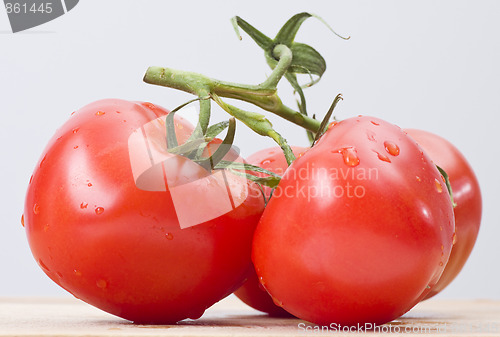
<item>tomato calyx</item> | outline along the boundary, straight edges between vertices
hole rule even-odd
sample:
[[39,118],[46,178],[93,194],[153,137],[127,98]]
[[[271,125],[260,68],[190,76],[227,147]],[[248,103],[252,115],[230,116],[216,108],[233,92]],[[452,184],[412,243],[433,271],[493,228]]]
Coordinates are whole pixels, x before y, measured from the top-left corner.
[[[184,143],[179,145],[177,141],[176,129],[174,121],[174,117],[177,112],[184,107],[193,102],[207,100],[208,97],[191,100],[182,104],[170,112],[165,119],[166,131],[166,140],[167,152],[188,158],[208,171],[221,170],[229,170],[234,174],[242,176],[261,185],[272,187],[276,187],[282,177],[272,172],[257,166],[242,162],[234,148],[233,144],[236,128],[235,118],[233,117],[228,120],[217,123],[207,127],[205,133],[200,135],[195,129],[188,140]],[[226,129],[228,129],[224,140],[215,142],[218,135]],[[248,172],[261,173],[267,174],[264,178]],[[214,145],[215,149],[212,149],[211,145]]]

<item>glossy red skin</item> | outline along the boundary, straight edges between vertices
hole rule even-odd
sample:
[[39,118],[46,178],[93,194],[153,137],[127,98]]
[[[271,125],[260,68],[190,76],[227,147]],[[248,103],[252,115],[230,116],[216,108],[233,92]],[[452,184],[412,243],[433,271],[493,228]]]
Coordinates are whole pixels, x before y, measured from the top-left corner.
[[442,275],[438,282],[431,290],[425,298],[429,298],[440,292],[448,285],[452,282],[462,269],[471,253],[477,238],[480,226],[482,211],[482,198],[479,184],[475,174],[467,160],[463,155],[455,146],[445,139],[437,135],[426,131],[411,129],[404,130],[418,143],[437,165],[444,169],[448,176],[453,193],[454,201],[457,205],[454,209],[456,234],[456,240],[451,252],[450,258]]
[[[247,280],[235,293],[238,298],[251,307],[255,309],[266,313],[272,316],[282,317],[285,316],[291,316],[288,312],[275,304],[265,289],[261,286],[254,269]],[[258,151],[247,158],[248,163],[261,167],[282,176],[288,167],[286,159],[280,147],[273,147]],[[303,155],[309,148],[296,146],[292,146],[292,150],[296,157]],[[263,187],[266,198],[269,198],[272,189],[263,185]],[[256,174],[263,177],[266,174]]]
[[[331,324],[353,325],[368,323],[382,324],[401,316],[421,300],[438,280],[449,257],[454,231],[454,222],[452,205],[442,177],[431,160],[414,141],[398,127],[377,118],[360,116],[341,121],[330,127],[315,146],[294,162],[286,172],[265,210],[254,236],[252,259],[261,282],[277,303],[293,315],[316,324]],[[299,191],[320,186],[332,192],[329,198],[326,191],[321,197]],[[399,148],[399,155],[390,155],[385,148],[384,141],[394,142]],[[357,166],[348,166],[344,160],[355,165],[356,158],[342,155],[342,149],[351,147],[359,161]],[[358,197],[348,197],[348,182],[352,187],[359,186]],[[391,162],[380,160],[379,155],[388,158]],[[337,187],[345,190],[342,197]],[[358,175],[365,171],[364,179]]]
[[[247,199],[237,208],[213,220],[185,229],[180,229],[170,193],[166,191],[145,191],[137,188],[133,179],[127,141],[132,131],[159,117],[165,116],[167,111],[152,104],[109,99],[92,103],[78,110],[56,133],[43,153],[31,179],[25,200],[24,221],[30,246],[34,257],[45,273],[55,282],[78,298],[107,312],[138,323],[172,323],[183,319],[200,317],[205,309],[231,293],[241,285],[252,268],[250,258],[252,235],[264,206],[260,192],[257,188],[251,189]],[[190,124],[177,117],[177,136],[180,141],[187,139],[192,129]],[[155,139],[163,145],[166,139]],[[207,204],[194,207],[211,207]]]

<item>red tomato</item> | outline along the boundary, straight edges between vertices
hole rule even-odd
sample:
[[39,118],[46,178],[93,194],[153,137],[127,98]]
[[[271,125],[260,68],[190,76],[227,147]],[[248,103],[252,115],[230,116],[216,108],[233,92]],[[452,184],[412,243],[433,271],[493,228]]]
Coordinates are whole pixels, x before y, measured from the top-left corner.
[[[254,269],[246,282],[234,294],[245,303],[255,309],[267,313],[272,316],[289,316],[290,314],[283,309],[274,304],[273,300],[266,291],[260,284]],[[288,167],[286,159],[280,147],[273,147],[258,151],[247,158],[247,163],[256,165],[282,176]],[[296,146],[292,146],[292,150],[296,157],[301,156],[308,148]],[[263,187],[266,198],[269,198],[272,189],[263,185]],[[264,177],[266,174],[255,174]]]
[[429,298],[435,295],[444,289],[447,285],[451,283],[461,270],[466,262],[473,248],[476,241],[480,226],[482,210],[482,199],[479,184],[473,171],[466,159],[458,149],[448,141],[437,135],[421,130],[407,129],[406,132],[421,146],[437,165],[444,169],[448,175],[456,205],[454,209],[456,233],[456,241],[451,252],[450,258],[442,275],[438,283],[434,286],[426,297]]
[[454,221],[452,205],[443,178],[431,160],[414,141],[398,127],[376,118],[359,116],[341,121],[330,127],[316,145],[293,163],[285,173],[266,208],[254,236],[252,258],[261,283],[279,305],[295,316],[314,323],[352,325],[365,323],[380,324],[393,320],[408,311],[424,297],[438,280],[449,257],[454,233]]
[[[152,104],[110,99],[90,104],[77,111],[57,132],[46,148],[29,184],[25,204],[24,221],[29,242],[34,258],[49,277],[76,297],[105,311],[129,320],[142,323],[171,323],[187,318],[198,318],[210,306],[235,290],[242,284],[252,267],[250,258],[252,235],[264,206],[260,190],[243,179],[224,171],[208,172],[184,157],[172,155],[166,151],[165,110]],[[185,120],[175,117],[178,143],[185,141],[193,129]]]

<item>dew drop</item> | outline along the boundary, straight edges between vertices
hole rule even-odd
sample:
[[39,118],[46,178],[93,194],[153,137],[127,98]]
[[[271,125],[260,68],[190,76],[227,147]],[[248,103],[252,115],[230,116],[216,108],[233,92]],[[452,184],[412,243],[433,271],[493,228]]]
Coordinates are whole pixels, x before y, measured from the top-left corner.
[[24,217],[24,213],[23,215],[22,213],[21,220],[22,227],[25,227]]
[[82,209],[86,209],[88,207],[88,203],[81,202],[83,203],[80,204],[80,208]]
[[438,193],[442,193],[443,192],[443,188],[440,182],[436,179],[435,180],[435,186]]
[[38,214],[40,213],[40,207],[36,202],[33,207],[33,213],[37,215]]
[[261,165],[264,165],[262,166],[270,164],[275,160],[273,159],[265,159],[267,160],[263,160],[261,163]]
[[439,264],[439,266],[443,266],[444,265],[442,261],[440,261]]
[[71,131],[75,134],[79,131],[79,128],[75,128]]
[[166,237],[168,240],[172,240],[173,238],[173,234],[171,233],[166,233]]
[[50,228],[49,224],[45,224],[44,227],[43,231],[45,232],[49,232],[48,231]]
[[376,136],[375,132],[374,132],[371,130],[367,130],[366,133],[367,137],[369,141],[376,141],[375,136]]
[[82,272],[76,269],[73,270],[73,271],[76,277],[77,276],[79,277],[82,276]]
[[283,302],[279,300],[273,296],[271,296],[272,299],[275,305],[277,305],[279,307],[283,307]]
[[101,215],[104,211],[104,208],[102,207],[98,207],[96,208],[95,209],[95,213],[99,215],[100,213]]
[[76,149],[80,146],[77,145],[73,147],[75,148],[73,149]]
[[71,116],[75,114],[76,112],[77,111],[73,111],[71,114]]
[[87,185],[88,187],[92,187],[93,186],[92,183],[89,182]]
[[46,156],[44,156],[39,165],[40,169],[41,168],[43,164],[46,159]]
[[400,154],[400,150],[397,144],[394,143],[389,141],[385,141],[384,144],[386,151],[393,156],[397,156]]
[[153,104],[149,102],[144,102],[144,106],[145,105],[151,109],[151,110],[156,109],[156,106]]
[[101,116],[105,114],[105,112],[103,111],[98,111],[94,114],[97,116]]
[[418,176],[416,176],[416,180],[419,182],[421,182],[421,178]]
[[452,244],[454,245],[455,244],[457,240],[456,233],[453,233],[452,240]]
[[340,122],[338,121],[333,121],[328,125],[328,129],[329,129],[334,126],[338,124]]
[[29,182],[29,184],[31,184],[33,180],[33,175],[31,175]]
[[380,124],[374,121],[371,121],[372,124],[376,126],[379,126]]
[[378,153],[379,152],[375,151],[373,152],[377,153],[378,159],[382,160],[380,161],[384,161],[390,163],[391,163],[391,160],[386,155]]
[[342,154],[343,160],[346,165],[352,167],[359,165],[360,161],[358,155],[357,157],[357,152],[355,148],[353,147],[345,147],[335,152]]
[[56,272],[56,275],[60,278],[62,279],[63,277],[62,273],[58,272]]
[[184,129],[183,125],[178,123],[177,123],[174,125],[178,128],[177,129],[181,130]]
[[46,272],[50,272],[50,270],[44,263],[41,259],[37,259],[39,260],[37,261],[40,267]]
[[97,287],[101,289],[105,289],[107,286],[107,282],[105,280],[101,279],[97,280],[96,283]]

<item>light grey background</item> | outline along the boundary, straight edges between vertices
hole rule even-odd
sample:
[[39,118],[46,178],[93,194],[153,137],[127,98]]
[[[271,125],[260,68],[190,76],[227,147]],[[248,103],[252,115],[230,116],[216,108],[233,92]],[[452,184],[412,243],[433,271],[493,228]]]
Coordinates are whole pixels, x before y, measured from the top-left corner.
[[[142,83],[142,77],[148,65],[160,65],[199,72],[221,79],[255,84],[264,80],[269,71],[260,50],[247,35],[238,41],[228,19],[238,14],[272,36],[290,16],[301,11],[310,11],[323,17],[339,33],[352,36],[351,40],[344,41],[336,37],[317,20],[308,19],[296,39],[311,44],[323,54],[328,64],[327,73],[318,85],[306,91],[310,111],[322,116],[337,93],[342,92],[345,99],[336,109],[339,119],[361,114],[378,116],[401,126],[423,129],[440,134],[454,143],[470,161],[480,181],[484,200],[483,222],[477,243],[469,262],[454,283],[438,296],[445,298],[500,298],[499,245],[500,233],[498,207],[500,184],[498,171],[500,112],[500,42],[500,2],[495,1],[258,1],[163,1],[85,0],[80,2],[72,11],[53,21],[25,32],[11,34],[6,12],[0,9],[0,103],[1,171],[2,185],[0,189],[0,296],[69,296],[45,276],[32,258],[20,220],[23,209],[24,195],[30,175],[45,145],[54,132],[74,110],[92,101],[110,97],[149,101],[171,109],[191,98],[188,94]],[[244,155],[274,144],[266,139],[252,140],[254,136],[239,123],[237,141]],[[307,144],[303,131],[276,118],[271,118],[277,128],[292,144]],[[282,96],[293,104],[291,93],[287,86],[281,86]],[[220,119],[226,117],[220,110],[215,118]]]

